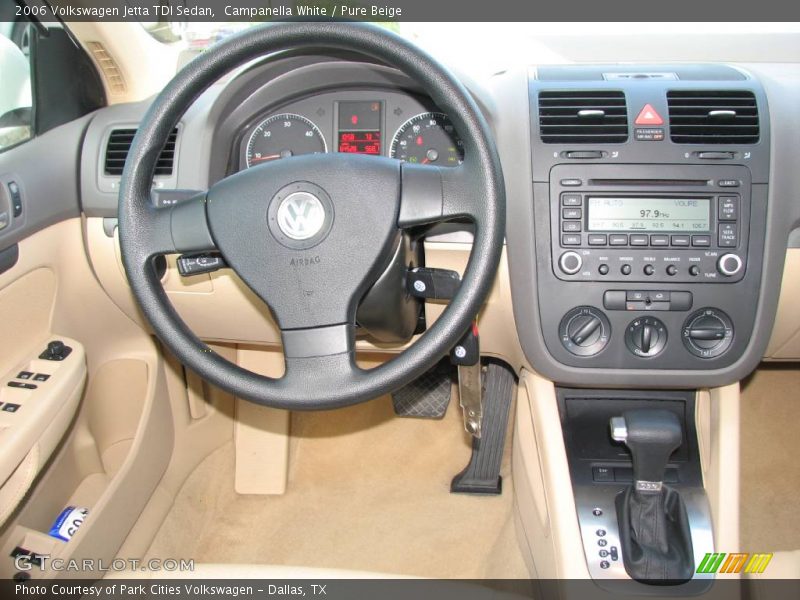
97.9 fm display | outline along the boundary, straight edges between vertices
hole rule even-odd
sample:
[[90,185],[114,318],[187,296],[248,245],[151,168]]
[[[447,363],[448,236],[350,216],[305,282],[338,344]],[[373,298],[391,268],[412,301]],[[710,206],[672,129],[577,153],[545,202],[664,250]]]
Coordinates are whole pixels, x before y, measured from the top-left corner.
[[339,152],[373,155],[380,155],[382,150],[381,139],[382,103],[378,101],[349,101],[338,103],[338,142],[337,146]]

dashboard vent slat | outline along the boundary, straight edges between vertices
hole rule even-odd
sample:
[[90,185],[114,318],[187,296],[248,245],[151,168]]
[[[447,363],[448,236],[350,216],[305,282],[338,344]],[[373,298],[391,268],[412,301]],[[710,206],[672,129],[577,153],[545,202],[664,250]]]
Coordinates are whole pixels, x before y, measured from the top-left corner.
[[697,90],[685,90],[683,91],[669,91],[667,95],[669,112],[670,138],[674,143],[693,144],[755,144],[760,140],[759,117],[755,95],[749,91],[723,90],[719,91]]
[[579,90],[577,91],[540,91],[538,97],[540,134],[543,143],[622,143],[628,141],[628,119],[625,95],[620,91],[593,91]]
[[[117,129],[112,131],[106,145],[104,168],[105,174],[109,176],[121,176],[134,137],[137,129]],[[155,171],[155,176],[169,176],[173,174],[175,153],[178,133],[177,127],[171,132],[165,145],[157,160]]]

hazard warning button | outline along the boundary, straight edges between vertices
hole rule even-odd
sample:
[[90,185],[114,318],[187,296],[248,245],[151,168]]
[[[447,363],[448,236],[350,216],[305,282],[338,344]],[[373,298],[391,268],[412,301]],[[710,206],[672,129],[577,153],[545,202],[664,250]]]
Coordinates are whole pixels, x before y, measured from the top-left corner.
[[635,125],[663,125],[663,119],[653,107],[648,103],[643,108],[635,120]]

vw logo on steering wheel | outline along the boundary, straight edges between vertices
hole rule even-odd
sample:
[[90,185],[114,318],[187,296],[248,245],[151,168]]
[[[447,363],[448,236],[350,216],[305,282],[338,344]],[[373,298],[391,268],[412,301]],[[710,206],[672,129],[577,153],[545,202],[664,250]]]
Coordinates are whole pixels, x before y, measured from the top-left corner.
[[307,191],[299,191],[291,194],[284,199],[279,206],[277,216],[278,226],[285,235],[295,240],[306,240],[316,235],[324,226],[326,214],[324,206],[317,196]]

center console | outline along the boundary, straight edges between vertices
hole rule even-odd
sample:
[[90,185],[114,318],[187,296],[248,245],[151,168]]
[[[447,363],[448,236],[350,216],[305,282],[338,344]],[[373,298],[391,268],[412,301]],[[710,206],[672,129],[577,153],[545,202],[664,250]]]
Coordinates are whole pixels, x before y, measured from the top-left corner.
[[[582,551],[585,562],[573,575],[590,578],[604,590],[669,596],[703,592],[714,578],[695,571],[706,554],[715,552],[715,543],[732,543],[727,531],[738,509],[724,510],[733,488],[724,476],[705,478],[724,469],[708,456],[709,404],[702,390],[734,384],[749,374],[763,357],[775,312],[770,300],[777,278],[765,267],[775,255],[774,240],[769,238],[770,119],[766,96],[760,83],[743,70],[723,65],[585,65],[542,67],[528,73],[527,97],[515,100],[520,109],[525,101],[529,118],[529,166],[508,150],[503,155],[509,189],[507,237],[515,320],[521,345],[536,374],[525,376],[525,395],[538,398],[530,403],[536,449],[524,464],[542,464],[546,499],[557,503],[571,493],[576,511],[556,516],[558,543],[573,556]],[[517,122],[500,118],[499,130],[506,136],[523,136]],[[721,408],[722,393],[715,394],[714,406],[737,416],[737,402]],[[563,445],[548,434],[542,421],[563,435]],[[554,423],[551,406],[557,403],[559,424]],[[524,189],[519,174],[531,175]]]
[[640,68],[601,66],[540,68],[529,84],[533,186],[533,209],[538,323],[549,361],[533,361],[543,374],[563,384],[598,384],[589,370],[614,370],[618,384],[632,383],[622,372],[696,372],[698,383],[705,373],[727,372],[734,381],[755,329],[766,230],[769,157],[767,105],[759,84],[737,69],[721,66],[652,66]]

